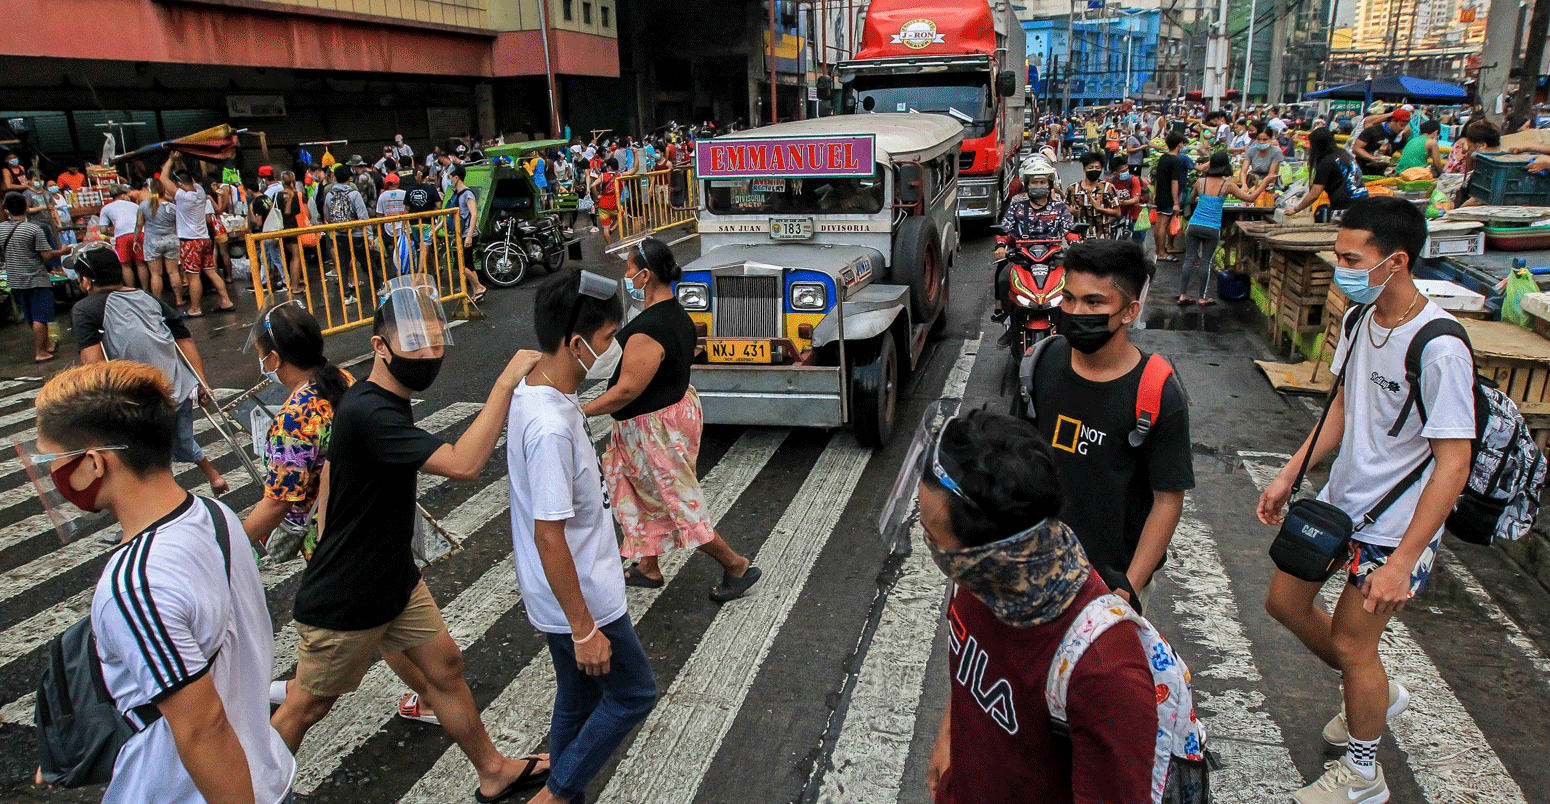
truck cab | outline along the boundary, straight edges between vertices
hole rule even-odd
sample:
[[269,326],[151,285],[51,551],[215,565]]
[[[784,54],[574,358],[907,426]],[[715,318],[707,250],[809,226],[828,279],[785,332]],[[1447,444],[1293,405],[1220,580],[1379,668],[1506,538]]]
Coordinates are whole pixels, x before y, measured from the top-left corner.
[[692,373],[708,422],[829,427],[851,426],[861,444],[885,444],[893,428],[901,377],[918,366],[927,339],[945,316],[948,280],[958,249],[957,181],[962,124],[953,118],[927,114],[880,114],[821,118],[754,129],[701,142],[696,150],[696,174],[702,183],[698,219],[703,254],[685,267],[674,294],[696,323],[701,349]]

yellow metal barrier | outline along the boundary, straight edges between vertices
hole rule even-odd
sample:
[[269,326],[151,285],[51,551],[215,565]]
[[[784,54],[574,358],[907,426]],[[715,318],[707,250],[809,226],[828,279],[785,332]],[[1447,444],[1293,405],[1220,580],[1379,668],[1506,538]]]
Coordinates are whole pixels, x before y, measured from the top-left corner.
[[647,235],[695,219],[698,207],[698,187],[693,170],[685,166],[670,170],[662,170],[641,174],[621,176],[616,179],[620,213],[620,238],[627,239]]
[[462,227],[456,209],[447,209],[342,223],[326,224],[246,235],[246,247],[259,309],[272,302],[300,300],[318,320],[326,335],[372,322],[376,311],[376,289],[391,278],[407,273],[424,273],[435,280],[443,305],[461,303],[461,318],[473,316],[473,304],[468,291],[473,255],[462,253]]

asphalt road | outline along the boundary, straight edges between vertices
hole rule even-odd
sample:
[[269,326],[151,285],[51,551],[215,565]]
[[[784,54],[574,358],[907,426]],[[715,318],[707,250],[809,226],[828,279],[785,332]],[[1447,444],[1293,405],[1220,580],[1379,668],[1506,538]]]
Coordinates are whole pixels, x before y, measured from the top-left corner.
[[[631,611],[664,693],[656,711],[589,789],[589,801],[733,804],[804,801],[925,803],[924,773],[947,691],[942,603],[947,584],[921,550],[890,557],[875,534],[875,517],[924,405],[943,395],[1003,408],[1006,358],[988,318],[990,239],[971,229],[954,275],[947,326],[907,384],[896,438],[877,452],[859,449],[847,433],[803,428],[707,427],[699,468],[722,533],[766,572],[751,597],[719,608],[705,598],[718,573],[709,558],[679,553],[663,561],[671,580],[663,590],[631,590]],[[1314,422],[1306,401],[1275,395],[1251,361],[1269,356],[1259,318],[1245,302],[1182,310],[1171,304],[1179,268],[1164,262],[1134,341],[1171,359],[1189,392],[1197,481],[1149,614],[1193,670],[1199,711],[1226,766],[1212,782],[1220,802],[1284,801],[1330,757],[1317,732],[1338,707],[1338,681],[1263,612],[1261,601],[1272,567],[1265,553],[1272,532],[1252,518],[1258,488]],[[1383,646],[1393,675],[1408,684],[1416,702],[1395,721],[1379,752],[1396,802],[1550,802],[1550,770],[1541,759],[1550,738],[1550,595],[1494,552],[1449,539],[1430,589],[1397,619]],[[469,680],[492,735],[511,752],[537,748],[546,734],[552,675],[542,641],[527,622],[514,587],[503,456],[497,454],[476,482],[422,484],[421,503],[466,540],[465,549],[432,566],[426,576],[467,659]],[[13,463],[4,465],[0,519],[0,802],[95,801],[98,791],[49,792],[30,786],[33,735],[26,701],[45,639],[81,615],[106,549],[92,539],[60,547]],[[298,789],[311,802],[438,802],[466,800],[472,783],[466,762],[439,729],[391,717],[401,684],[379,667],[310,737],[303,750]],[[416,408],[418,419],[452,437],[466,427],[508,355],[535,342],[529,324],[534,282],[490,294],[481,319],[460,325],[443,376]],[[240,354],[241,330],[207,318],[199,331],[217,387],[245,388],[258,378],[250,356]],[[277,676],[289,676],[296,642],[288,615],[298,576],[295,563],[264,568],[276,628]],[[30,381],[0,387],[0,439],[29,428]],[[330,354],[340,360],[366,352],[364,333],[331,338]],[[241,511],[258,497],[250,482],[227,499]],[[237,460],[226,451],[216,464],[237,480]],[[591,253],[586,265],[620,275],[623,266],[598,261]]]

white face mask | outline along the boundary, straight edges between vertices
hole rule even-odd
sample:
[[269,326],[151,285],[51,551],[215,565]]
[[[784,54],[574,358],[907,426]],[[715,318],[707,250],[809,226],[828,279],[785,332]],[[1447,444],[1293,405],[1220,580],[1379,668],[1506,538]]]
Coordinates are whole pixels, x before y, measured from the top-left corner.
[[621,361],[623,350],[617,339],[611,339],[609,345],[601,355],[595,352],[587,341],[583,337],[583,342],[586,347],[594,356],[594,363],[589,368],[577,358],[586,370],[585,377],[592,380],[603,380],[610,379]]

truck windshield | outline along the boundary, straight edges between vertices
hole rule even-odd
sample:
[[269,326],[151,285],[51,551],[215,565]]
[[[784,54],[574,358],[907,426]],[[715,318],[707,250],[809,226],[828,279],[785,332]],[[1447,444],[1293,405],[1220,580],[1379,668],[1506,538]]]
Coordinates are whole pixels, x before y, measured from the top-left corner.
[[874,174],[871,178],[772,178],[708,181],[705,196],[707,210],[715,214],[752,215],[785,214],[875,214],[884,207],[884,183]]
[[880,113],[903,112],[935,113],[953,116],[965,125],[965,138],[974,139],[988,135],[994,127],[994,113],[991,107],[989,87],[984,84],[964,83],[964,77],[942,76],[950,82],[941,84],[923,83],[930,79],[917,75],[901,76],[858,76],[846,91],[844,104],[846,113]]

